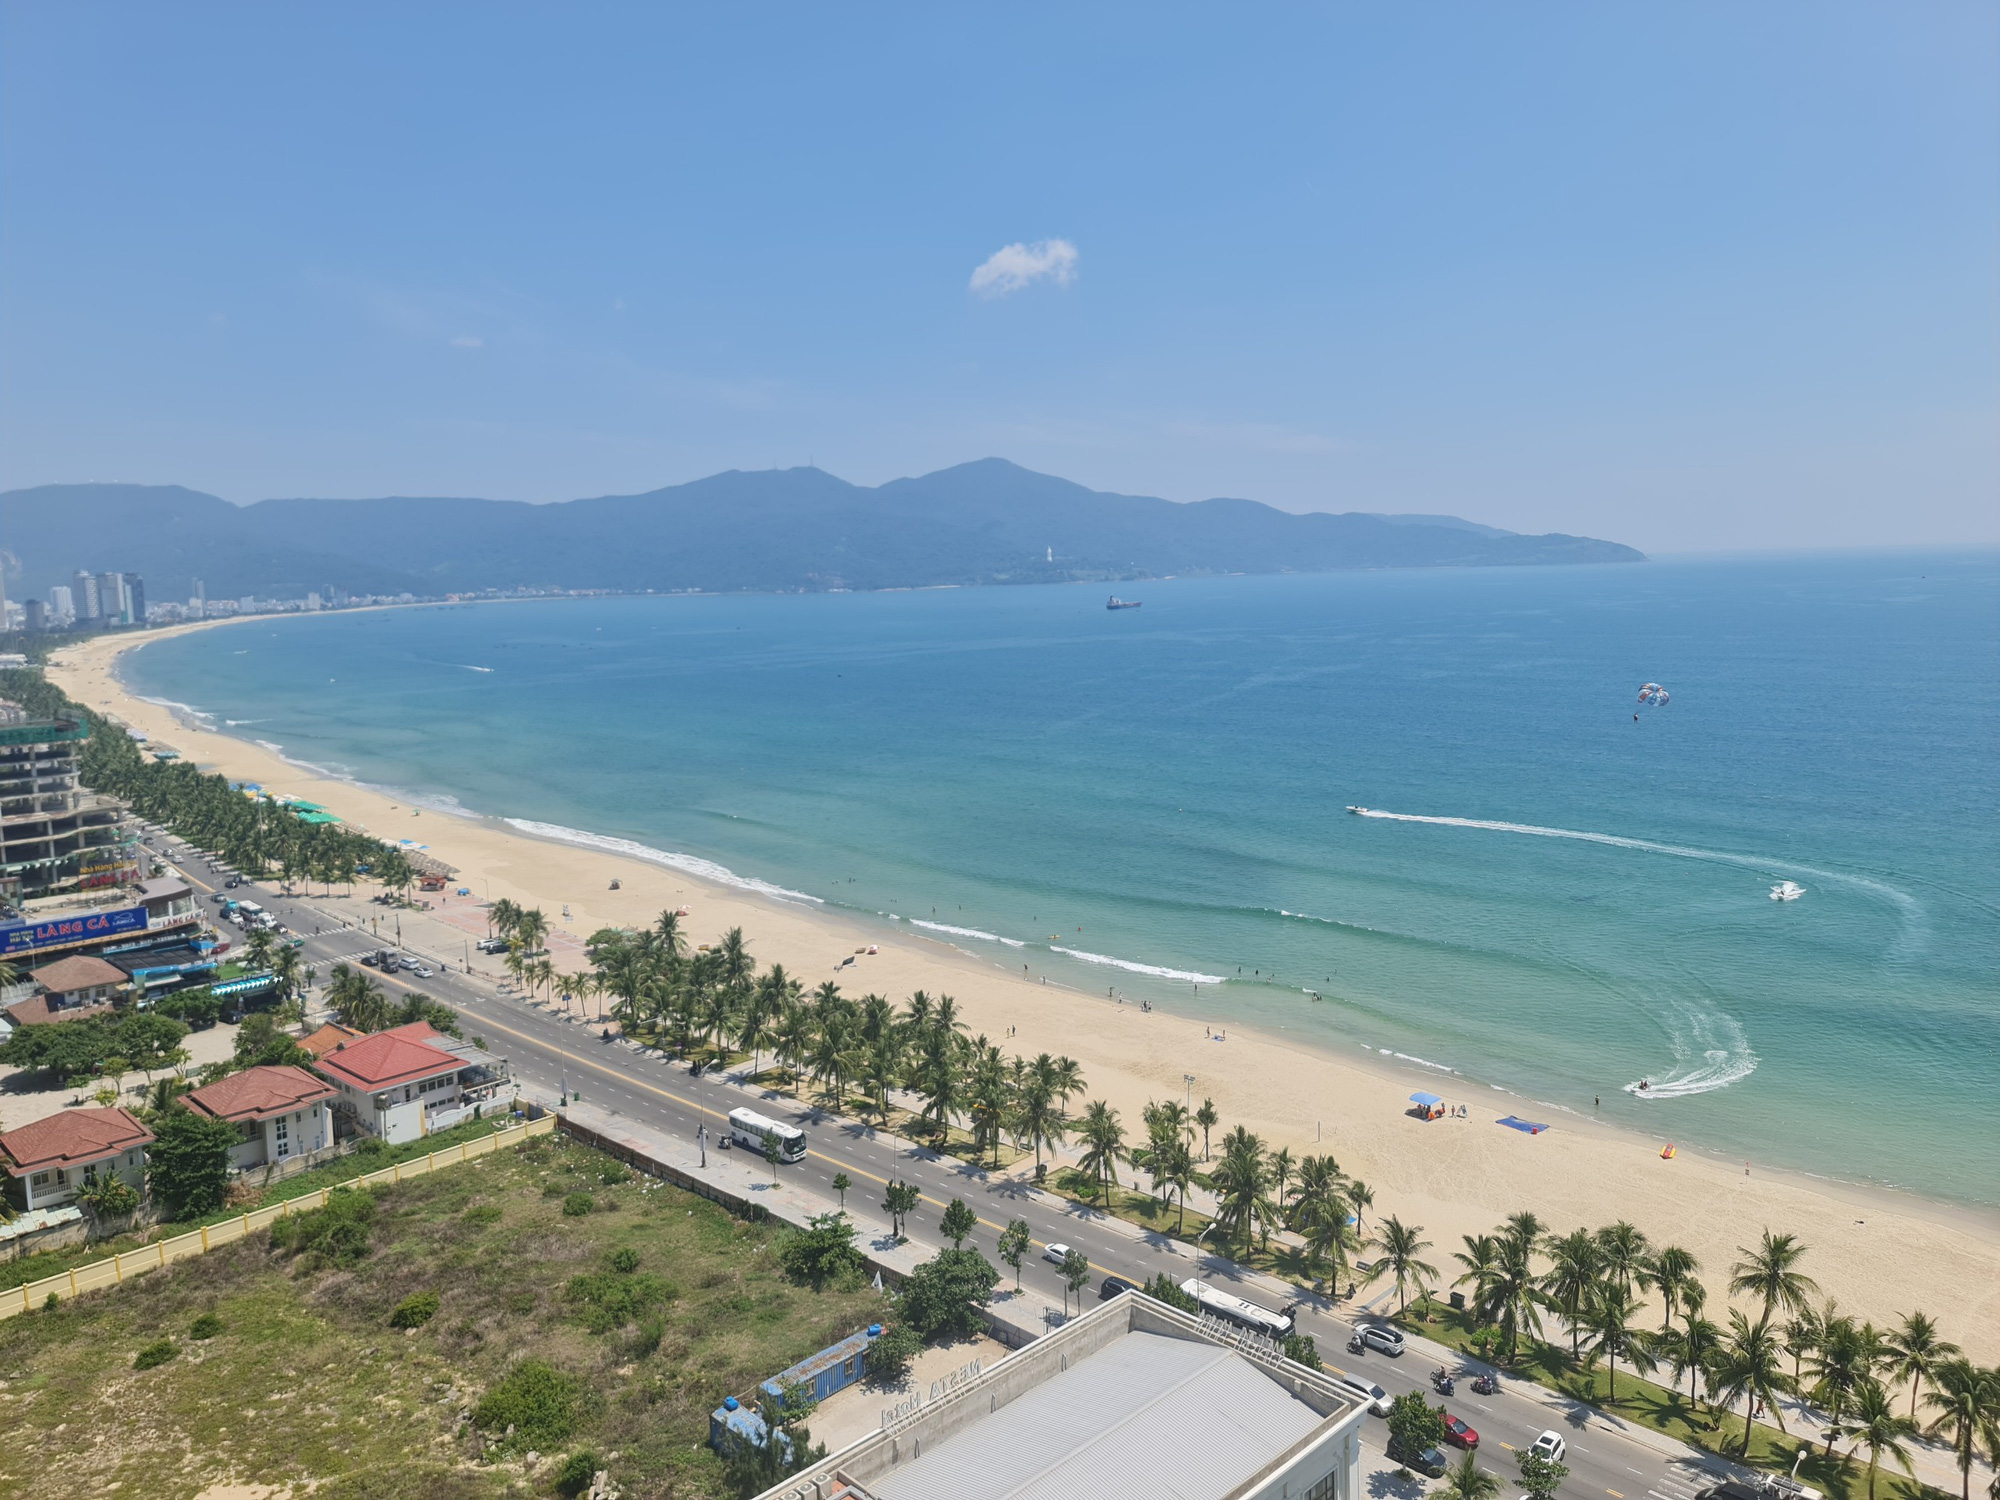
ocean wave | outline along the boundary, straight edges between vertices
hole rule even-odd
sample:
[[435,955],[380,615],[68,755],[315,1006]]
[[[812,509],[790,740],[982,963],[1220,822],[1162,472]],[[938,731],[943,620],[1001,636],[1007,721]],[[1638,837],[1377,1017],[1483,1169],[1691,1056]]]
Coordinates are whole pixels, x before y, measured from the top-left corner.
[[139,701],[165,708],[177,719],[197,721],[201,727],[212,727],[215,722],[215,715],[186,703],[161,697],[133,694]]
[[911,925],[940,933],[1002,944],[1016,948],[1026,947],[1023,941],[1004,937],[981,930],[916,919],[909,919]]
[[228,727],[241,727],[270,722],[265,719],[224,719],[223,723]]
[[1224,982],[1224,976],[1216,976],[1135,962],[1054,945],[1050,945],[1052,951],[1092,964],[1113,967],[1136,973],[1194,983],[1220,984]]
[[548,823],[509,817],[502,821],[524,832],[577,846],[627,856],[686,873],[702,880],[780,899],[824,905],[823,899],[751,877],[741,876],[721,865],[696,856],[662,850],[627,839],[595,834]]
[[285,763],[319,776],[361,787],[366,785],[351,772],[343,768],[312,762],[287,754],[281,743],[263,739],[254,739],[253,743],[265,749]]
[[1457,1076],[1459,1071],[1449,1066],[1387,1048],[1375,1049],[1382,1054],[1435,1071]]
[[1780,859],[1679,845],[1591,831],[1573,830],[1492,820],[1401,813],[1365,808],[1357,812],[1363,818],[1450,827],[1583,842],[1788,875],[1804,875],[1849,886],[1883,900],[1895,907],[1901,920],[1901,930],[1891,956],[1908,956],[1921,950],[1928,939],[1928,921],[1922,904],[1908,892],[1865,876],[1804,865]]

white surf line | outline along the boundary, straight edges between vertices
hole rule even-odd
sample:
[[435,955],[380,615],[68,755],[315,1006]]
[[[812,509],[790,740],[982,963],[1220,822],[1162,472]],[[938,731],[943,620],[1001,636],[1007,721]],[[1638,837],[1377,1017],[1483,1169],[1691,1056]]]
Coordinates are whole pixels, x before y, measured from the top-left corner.
[[1914,953],[1927,935],[1927,924],[1921,904],[1907,892],[1865,876],[1801,865],[1785,860],[1670,844],[1624,836],[1498,821],[1361,809],[1356,815],[1365,818],[1577,841],[1675,857],[1725,864],[1767,873],[1797,874],[1851,886],[1883,899],[1895,907],[1903,921],[1904,933],[1896,950]]

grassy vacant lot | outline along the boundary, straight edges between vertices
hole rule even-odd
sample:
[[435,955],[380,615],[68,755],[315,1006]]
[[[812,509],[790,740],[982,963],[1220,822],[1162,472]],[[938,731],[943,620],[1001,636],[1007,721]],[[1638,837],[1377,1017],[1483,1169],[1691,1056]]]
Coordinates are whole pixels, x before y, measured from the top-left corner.
[[[816,1294],[790,1284],[774,1266],[775,1224],[748,1224],[697,1197],[629,1175],[611,1159],[554,1136],[374,1193],[372,1220],[299,1255],[263,1236],[0,1326],[0,1493],[35,1498],[105,1493],[190,1498],[215,1482],[306,1487],[317,1497],[471,1497],[552,1493],[558,1458],[592,1449],[633,1500],[723,1495],[720,1466],[705,1446],[708,1412],[719,1402],[880,1315],[880,1298],[868,1288]],[[523,1359],[545,1361],[574,1392],[575,1431],[528,1461],[525,1443],[484,1440],[467,1417]],[[436,1313],[412,1331],[391,1326],[399,1305],[435,1292]],[[139,1370],[139,1353],[170,1339],[172,1356]],[[207,1339],[194,1336],[205,1316],[221,1326]]]
[[266,1190],[215,1214],[156,1226],[70,1250],[48,1251],[0,1263],[0,1289],[15,1287],[124,1251],[134,1250],[156,1239],[169,1238],[208,1224],[218,1223],[252,1209],[306,1195],[394,1165],[452,1147],[463,1141],[492,1134],[498,1121],[469,1121],[455,1128],[393,1147],[371,1141],[372,1149],[353,1152],[305,1172],[281,1180]]

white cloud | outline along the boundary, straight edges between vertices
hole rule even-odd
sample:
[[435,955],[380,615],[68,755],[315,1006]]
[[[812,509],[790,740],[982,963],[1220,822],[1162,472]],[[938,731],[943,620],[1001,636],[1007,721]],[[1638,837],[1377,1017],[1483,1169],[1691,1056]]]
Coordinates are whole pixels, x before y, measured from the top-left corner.
[[473,336],[458,336],[449,340],[452,346],[458,348],[475,349],[483,347],[483,339]]
[[1038,280],[1051,279],[1059,286],[1067,286],[1075,279],[1079,253],[1072,243],[1063,239],[1050,239],[1027,244],[1019,242],[1003,246],[972,272],[968,289],[987,298],[1002,297],[1024,288]]

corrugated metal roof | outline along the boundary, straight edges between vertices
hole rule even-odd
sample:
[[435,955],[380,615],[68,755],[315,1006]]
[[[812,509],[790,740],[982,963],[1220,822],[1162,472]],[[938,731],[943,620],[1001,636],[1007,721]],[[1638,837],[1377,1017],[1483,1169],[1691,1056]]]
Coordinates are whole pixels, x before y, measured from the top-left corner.
[[1313,1430],[1324,1419],[1241,1356],[1209,1344],[1134,1330],[918,1457],[867,1482],[869,1492],[883,1500],[1068,1500],[1080,1496],[1217,1500]]

